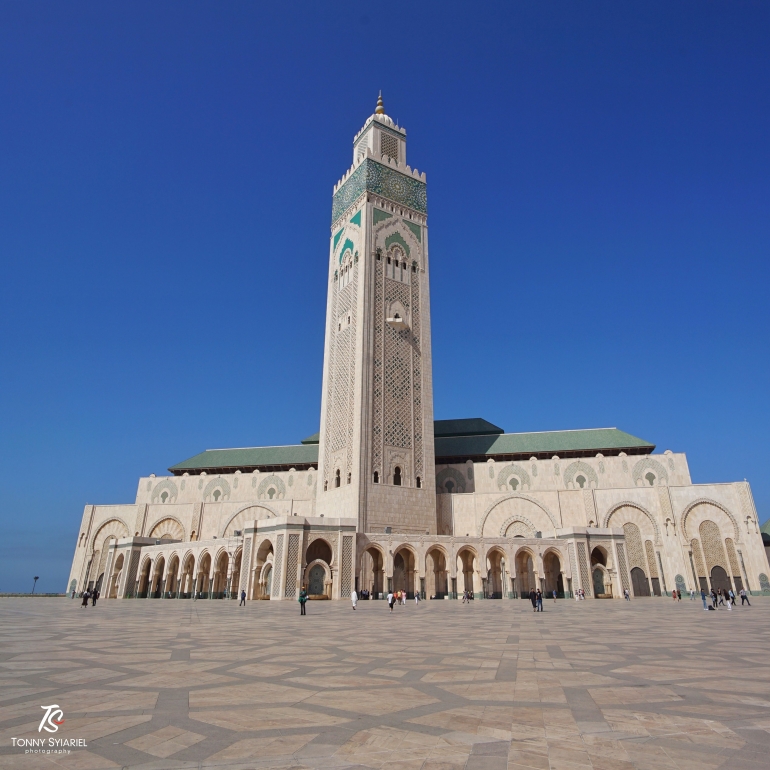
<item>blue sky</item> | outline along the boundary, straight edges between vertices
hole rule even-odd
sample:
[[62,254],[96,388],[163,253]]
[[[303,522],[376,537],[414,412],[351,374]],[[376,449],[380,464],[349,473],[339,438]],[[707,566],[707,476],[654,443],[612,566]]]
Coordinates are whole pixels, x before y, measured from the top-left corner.
[[389,114],[408,130],[409,162],[428,174],[435,417],[483,416],[511,432],[615,426],[674,451],[687,451],[694,482],[750,480],[762,522],[770,516],[768,254],[770,7],[762,2],[451,3],[22,3],[0,4],[0,353],[0,461],[5,479],[0,494],[0,591],[21,590],[64,590],[84,504],[133,502],[137,480],[210,447],[292,443],[319,429],[326,267],[332,187],[350,164],[352,138],[372,111],[380,88]]

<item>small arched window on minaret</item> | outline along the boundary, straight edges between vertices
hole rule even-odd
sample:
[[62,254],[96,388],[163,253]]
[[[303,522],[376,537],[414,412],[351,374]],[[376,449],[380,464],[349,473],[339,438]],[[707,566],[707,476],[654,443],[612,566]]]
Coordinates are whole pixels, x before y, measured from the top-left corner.
[[394,470],[393,483],[394,485],[399,486],[402,484],[401,468],[397,465]]
[[335,486],[336,488],[340,487],[341,481],[341,473],[339,469],[337,469],[335,473]]
[[347,484],[351,484],[352,478],[352,474],[353,473],[349,472],[347,474]]
[[373,476],[373,483],[378,484],[379,482],[379,473],[378,471],[374,471]]
[[416,478],[416,488],[421,488],[421,478],[422,477],[418,476]]

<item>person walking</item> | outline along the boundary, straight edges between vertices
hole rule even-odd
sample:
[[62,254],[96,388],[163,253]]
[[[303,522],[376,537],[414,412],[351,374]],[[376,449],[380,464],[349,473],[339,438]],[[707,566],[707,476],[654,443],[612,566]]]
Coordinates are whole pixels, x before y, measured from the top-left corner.
[[741,598],[741,605],[742,607],[745,601],[749,606],[751,606],[746,591],[742,587],[739,593]]
[[241,592],[239,606],[245,606],[246,600],[246,594],[245,590],[241,590]]
[[358,599],[357,593],[354,589],[351,593],[351,598],[352,608],[355,612]]
[[703,610],[708,612],[706,593],[705,589],[701,588],[701,596],[703,604]]
[[735,604],[735,595],[731,587],[729,590],[728,588],[728,597],[731,604]]
[[624,597],[626,601],[630,601],[630,594],[628,589],[624,589]]
[[690,591],[690,600],[692,601],[694,598],[695,592],[694,588],[691,588]]
[[531,589],[530,594],[530,600],[533,608],[533,612],[537,612],[537,597],[536,593],[534,589]]
[[390,590],[387,596],[387,602],[391,613],[393,612],[393,608],[395,600],[394,594]]
[[556,603],[557,597],[557,593],[555,589],[552,591],[554,602],[555,603]]
[[725,597],[727,601],[726,606],[728,610],[732,610],[732,601],[728,593],[726,591],[725,593]]
[[725,592],[721,588],[717,590],[718,600],[718,605],[720,605],[724,606],[724,600]]
[[677,588],[677,601],[681,602],[681,590],[678,590]]
[[88,601],[90,597],[90,594],[88,590],[85,590],[82,596],[82,602],[81,606],[83,607],[87,607],[88,605]]
[[672,591],[672,598],[676,603],[677,599],[677,590],[675,589],[673,590]]
[[418,604],[419,606],[420,599],[420,595],[419,591],[417,592],[415,592],[414,599],[416,607]]
[[716,590],[712,588],[711,592],[712,606],[716,611],[717,607],[718,598]]
[[93,608],[96,604],[97,599],[98,599],[100,594],[98,590],[94,589],[92,596],[92,606]]
[[299,601],[301,608],[301,614],[302,616],[306,615],[306,603],[308,599],[308,595],[305,587],[303,586],[300,592],[298,601]]
[[538,612],[543,612],[543,598],[542,593],[539,588],[536,593],[536,608]]

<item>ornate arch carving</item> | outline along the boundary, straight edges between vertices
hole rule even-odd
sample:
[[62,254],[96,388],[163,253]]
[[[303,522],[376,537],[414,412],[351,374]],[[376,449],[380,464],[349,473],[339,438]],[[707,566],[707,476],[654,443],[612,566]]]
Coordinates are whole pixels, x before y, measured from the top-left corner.
[[681,517],[681,524],[683,533],[685,538],[690,539],[687,530],[687,520],[693,509],[700,505],[704,504],[711,505],[719,509],[728,516],[733,525],[735,534],[735,542],[740,544],[740,529],[737,521],[730,511],[726,507],[714,500],[709,498],[700,498],[687,505]]
[[401,221],[400,217],[394,216],[373,227],[375,246],[381,248],[384,255],[394,243],[398,243],[406,252],[407,260],[416,261],[418,265],[422,266],[422,252],[421,245],[412,231]]
[[523,523],[528,529],[531,537],[535,537],[536,528],[530,520],[523,516],[516,514],[505,520],[501,526],[500,531],[500,537],[506,537],[506,531],[511,525],[517,522]]
[[[241,515],[251,509],[261,509],[266,511],[271,518],[277,516],[276,512],[271,509],[266,505],[250,503],[241,508],[232,516],[228,520],[220,532],[220,536],[224,537],[227,532],[238,518],[241,517],[239,523],[245,523],[248,519],[244,516]],[[254,519],[258,519],[260,517],[255,516]]]
[[559,528],[558,524],[555,518],[544,504],[530,496],[519,493],[513,493],[502,497],[488,506],[483,515],[477,531],[479,537],[482,536],[485,523],[494,508],[505,501],[513,499],[523,499],[533,504],[541,510],[547,515],[555,530]]
[[508,464],[499,471],[497,479],[497,485],[499,489],[507,489],[511,476],[518,478],[520,486],[523,490],[525,484],[528,489],[531,485],[529,473],[521,466],[516,464]]
[[91,552],[95,550],[97,541],[102,541],[112,534],[116,539],[128,537],[130,531],[126,523],[120,518],[116,517],[112,517],[102,524],[99,527],[91,540]]
[[590,465],[583,461],[578,460],[567,466],[563,473],[563,481],[566,486],[574,481],[579,472],[586,476],[589,483],[593,483],[595,487],[598,486],[598,477],[595,471]]
[[[151,503],[158,503],[159,501],[162,503],[170,502],[171,503],[175,502],[178,496],[178,490],[176,484],[170,479],[163,479],[153,487],[151,498]],[[168,492],[167,499],[161,499],[161,496],[164,491]]]
[[452,481],[459,492],[465,492],[467,482],[463,474],[454,468],[448,467],[440,471],[436,476],[436,490],[439,494],[448,492],[445,486],[446,481]]
[[173,516],[164,516],[153,524],[149,530],[149,537],[162,538],[163,531],[168,531],[172,536],[173,540],[185,541],[185,530],[183,525],[179,519]]
[[658,479],[663,479],[668,485],[668,473],[664,466],[659,462],[650,457],[645,457],[637,462],[633,467],[632,472],[632,478],[635,483],[643,478],[643,474],[645,470],[649,469],[655,472]]
[[203,497],[205,501],[213,492],[218,487],[220,487],[222,491],[222,500],[228,500],[231,492],[229,481],[221,477],[217,477],[208,482],[203,492]]
[[608,528],[611,516],[622,507],[630,507],[639,511],[647,517],[652,525],[656,544],[660,546],[661,540],[660,531],[656,521],[650,512],[638,503],[631,501],[623,501],[613,505],[604,516],[603,524],[604,528]]
[[286,488],[282,479],[274,474],[270,474],[260,481],[257,491],[257,495],[259,499],[265,499],[268,491],[271,486],[274,486],[276,490],[276,499],[284,499],[286,492]]

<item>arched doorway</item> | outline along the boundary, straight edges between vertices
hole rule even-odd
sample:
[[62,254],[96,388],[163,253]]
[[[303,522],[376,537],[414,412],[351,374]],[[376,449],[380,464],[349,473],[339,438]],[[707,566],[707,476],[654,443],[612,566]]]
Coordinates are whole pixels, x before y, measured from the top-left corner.
[[458,592],[462,593],[463,591],[474,592],[474,579],[475,567],[477,559],[476,552],[467,547],[460,550],[457,556]]
[[148,557],[143,564],[142,571],[138,583],[138,587],[135,595],[139,598],[147,598],[149,591],[150,573],[152,565],[152,560]]
[[230,578],[229,584],[227,587],[228,595],[230,599],[239,599],[239,592],[242,558],[242,550],[239,548],[234,557],[232,571]]
[[308,577],[308,594],[311,596],[320,596],[325,595],[325,588],[326,570],[322,564],[317,563],[309,570]]
[[208,596],[211,587],[210,584],[211,557],[209,553],[204,553],[204,555],[199,559],[198,570],[195,589],[199,598],[211,598]]
[[189,554],[185,560],[184,564],[183,573],[180,582],[180,598],[191,598],[193,590],[194,578],[194,573],[195,559],[193,554]]
[[442,599],[448,594],[448,576],[446,558],[445,554],[441,548],[434,547],[429,549],[426,555],[426,569],[425,573],[426,577],[426,597],[431,598]]
[[153,578],[150,593],[151,598],[161,598],[162,596],[164,581],[165,558],[161,556],[155,560],[153,572]]
[[711,571],[711,585],[714,590],[722,589],[724,591],[728,591],[732,588],[729,577],[723,567],[719,566],[714,566]]
[[252,585],[252,599],[261,600],[270,598],[271,592],[273,549],[272,542],[268,539],[261,541],[257,549]]
[[557,553],[553,551],[548,551],[543,558],[544,567],[545,589],[546,595],[550,598],[555,589],[558,598],[564,598],[564,590],[563,577],[561,573],[561,564],[560,559]]
[[324,538],[317,538],[306,548],[305,562],[306,566],[305,582],[310,598],[332,598],[332,578],[331,566],[333,558],[333,551],[331,546]]
[[534,568],[534,562],[532,554],[526,550],[520,550],[516,555],[515,559],[516,567],[516,574],[515,583],[519,598],[525,599],[529,599],[530,591],[538,589]]
[[378,548],[371,546],[364,550],[362,557],[359,589],[370,591],[373,598],[378,598],[380,594],[384,591],[384,561],[382,553]]
[[114,565],[108,593],[108,598],[117,598],[117,592],[124,561],[124,555],[120,554],[117,558]]
[[272,573],[272,563],[268,563],[264,568],[262,572],[262,577],[258,585],[261,590],[260,595],[256,598],[269,600],[271,595]]
[[649,597],[650,595],[649,583],[643,570],[638,567],[634,567],[631,571],[631,578],[634,597]]
[[414,598],[416,570],[415,559],[414,554],[407,548],[402,548],[396,552],[393,562],[393,591],[404,591],[409,599]]
[[179,566],[179,558],[177,554],[173,554],[170,558],[167,573],[164,590],[164,595],[168,598],[174,598],[179,590],[179,582],[178,578]]
[[607,552],[604,548],[597,546],[591,550],[591,563],[592,583],[593,593],[596,598],[611,598],[612,594],[612,587],[609,578],[609,574],[607,570],[608,556]]
[[498,549],[492,549],[487,556],[487,573],[486,598],[495,599],[502,599],[505,579],[505,554]]
[[223,551],[217,559],[215,571],[213,578],[212,591],[211,598],[218,599],[225,598],[226,593],[228,572],[230,559],[228,553]]

